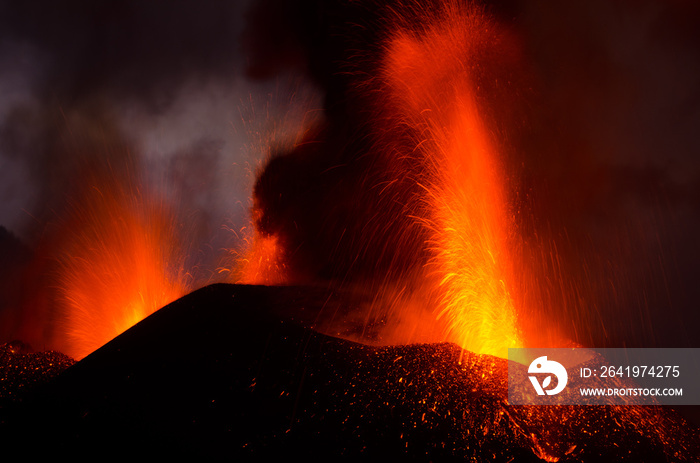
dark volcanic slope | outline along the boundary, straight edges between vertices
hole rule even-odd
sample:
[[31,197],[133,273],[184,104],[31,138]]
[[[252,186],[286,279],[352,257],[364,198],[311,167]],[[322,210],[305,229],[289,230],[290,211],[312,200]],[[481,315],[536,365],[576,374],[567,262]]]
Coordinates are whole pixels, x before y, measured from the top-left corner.
[[107,456],[222,456],[237,460],[286,459],[296,454],[316,460],[443,460],[539,461],[538,456],[563,461],[693,461],[698,454],[698,433],[671,411],[658,407],[511,407],[506,404],[506,361],[465,353],[460,364],[461,350],[450,344],[370,347],[323,335],[309,329],[329,298],[320,291],[297,288],[214,285],[193,293],[164,308],[67,370],[22,403],[0,411],[0,435],[5,441],[3,455],[52,456],[63,454],[100,459]]

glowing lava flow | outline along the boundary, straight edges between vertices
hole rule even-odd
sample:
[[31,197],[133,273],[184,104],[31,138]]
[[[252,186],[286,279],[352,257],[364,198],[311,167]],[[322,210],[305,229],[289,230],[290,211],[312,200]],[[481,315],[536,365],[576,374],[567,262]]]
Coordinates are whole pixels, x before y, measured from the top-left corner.
[[73,207],[69,219],[65,222],[64,240],[58,260],[58,289],[65,327],[65,339],[60,340],[66,353],[79,360],[147,316],[191,290],[187,283],[187,276],[184,271],[184,253],[177,238],[176,221],[163,204],[149,198],[130,181],[118,182],[114,178],[100,179],[93,177]]
[[418,220],[429,228],[430,241],[426,244],[434,255],[427,268],[437,280],[440,305],[436,315],[448,321],[448,339],[473,352],[507,357],[507,347],[520,347],[522,343],[516,324],[516,311],[507,286],[512,277],[510,272],[511,258],[507,246],[511,225],[508,220],[503,177],[499,170],[496,148],[480,112],[479,98],[485,96],[478,89],[478,78],[490,70],[479,69],[484,65],[484,47],[491,48],[500,41],[494,27],[479,11],[448,10],[448,19],[418,32],[399,33],[390,41],[384,71],[392,96],[392,100],[403,120],[417,134],[414,152],[423,157],[424,171],[417,177],[424,191],[424,213]]

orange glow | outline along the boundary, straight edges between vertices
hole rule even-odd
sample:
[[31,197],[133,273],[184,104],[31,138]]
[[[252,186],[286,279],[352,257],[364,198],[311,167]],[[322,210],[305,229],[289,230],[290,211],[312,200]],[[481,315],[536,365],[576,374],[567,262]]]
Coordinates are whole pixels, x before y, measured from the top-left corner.
[[[407,205],[398,212],[381,209],[367,226],[383,227],[382,218],[400,223],[407,232],[383,241],[363,243],[360,247],[384,246],[381,256],[408,249],[414,253],[391,261],[386,275],[371,275],[376,279],[360,290],[374,294],[366,320],[387,320],[384,342],[451,341],[474,353],[507,357],[507,348],[524,346],[518,315],[525,312],[513,302],[514,268],[521,268],[511,250],[514,227],[511,223],[497,129],[494,121],[493,80],[500,78],[499,70],[511,58],[508,38],[479,8],[448,6],[417,29],[402,26],[386,41],[380,70],[368,85],[379,87],[373,123],[378,125],[376,154],[388,157],[389,170],[378,191],[401,189],[395,202]],[[136,187],[137,182],[95,179],[73,211],[71,235],[60,259],[60,286],[68,330],[68,353],[79,359],[151,313],[192,289],[185,270],[185,250],[177,239],[176,216]],[[275,285],[303,281],[300,270],[287,263],[286,236],[267,235],[251,227],[241,231],[245,238],[238,243],[242,251],[230,250],[218,274],[231,283]],[[297,143],[308,138],[307,128],[298,132]],[[427,258],[412,245],[416,242],[430,254]],[[383,235],[379,231],[365,235],[369,241]],[[262,211],[253,210],[252,223]],[[397,274],[403,281],[390,280]]]
[[[510,39],[479,8],[448,4],[434,17],[427,16],[423,26],[406,25],[396,18],[397,31],[387,39],[379,73],[356,87],[361,92],[377,87],[370,123],[375,125],[376,143],[372,154],[386,157],[388,167],[376,189],[406,205],[399,213],[372,198],[367,201],[367,215],[373,217],[365,228],[377,231],[363,236],[368,257],[396,253],[398,257],[389,264],[388,274],[372,274],[373,281],[342,282],[356,292],[372,294],[372,302],[362,309],[366,327],[358,340],[371,343],[454,342],[471,352],[507,357],[507,347],[524,347],[511,287],[514,283],[515,258],[510,248],[514,227],[509,218],[508,202],[495,125],[489,117],[495,112],[494,89],[483,89],[481,83],[500,78],[499,69],[510,65],[514,55]],[[240,262],[240,271],[229,281],[264,284],[288,283],[290,272],[284,264],[284,243],[257,233]],[[407,232],[382,241],[384,220],[399,223]],[[428,259],[410,242],[420,236],[419,248],[429,251]],[[362,247],[351,259],[366,258]],[[377,321],[384,329],[368,328]],[[392,281],[393,275],[400,275],[400,282]],[[383,207],[375,214],[372,207]],[[367,330],[376,335],[365,337]],[[374,247],[382,250],[373,255]]]
[[253,238],[247,242],[247,248],[243,256],[238,260],[234,274],[233,281],[237,283],[246,284],[279,285],[287,283],[286,268],[283,261],[283,256],[282,248],[278,243],[277,237],[273,236],[264,236],[256,231]]
[[489,129],[481,116],[480,94],[476,78],[484,59],[484,44],[498,43],[500,38],[494,31],[494,26],[477,11],[463,12],[449,11],[449,18],[415,34],[401,32],[390,41],[384,71],[391,90],[393,103],[419,138],[415,142],[415,153],[424,157],[425,171],[421,174],[419,182],[424,191],[424,216],[418,219],[429,231],[429,242],[425,244],[433,253],[426,270],[434,280],[439,301],[435,316],[445,319],[448,325],[446,338],[472,352],[507,357],[507,347],[519,347],[523,344],[517,328],[516,310],[508,286],[512,279],[512,260],[507,243],[512,226],[507,219],[507,201],[503,190],[504,178],[499,169],[497,146]]
[[507,224],[503,197],[492,160],[494,153],[485,137],[473,102],[459,100],[457,112],[452,125],[454,132],[447,145],[444,162],[445,172],[444,182],[428,188],[428,197],[434,208],[434,264],[442,279],[440,283],[443,290],[443,305],[438,315],[447,317],[450,325],[450,339],[470,351],[507,357],[507,347],[521,347],[522,343],[516,327],[516,312],[507,286],[508,276],[504,265],[510,258],[506,245]]
[[58,260],[58,290],[65,328],[64,339],[60,340],[66,353],[77,359],[81,359],[127,329],[163,306],[182,296],[191,289],[187,284],[187,276],[183,270],[184,258],[183,249],[177,239],[176,220],[163,204],[148,197],[128,180],[121,185],[113,178],[99,179],[94,176],[70,211],[70,218],[65,224],[64,242]]

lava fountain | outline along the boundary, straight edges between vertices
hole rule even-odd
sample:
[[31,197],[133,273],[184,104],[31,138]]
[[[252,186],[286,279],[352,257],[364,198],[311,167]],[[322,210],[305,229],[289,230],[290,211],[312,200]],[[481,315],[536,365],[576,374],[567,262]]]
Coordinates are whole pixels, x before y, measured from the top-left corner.
[[[278,257],[267,261],[283,262],[292,283],[296,275],[316,274],[316,280],[374,295],[366,320],[386,320],[385,344],[451,341],[472,352],[506,357],[508,347],[523,346],[512,287],[515,283],[513,243],[517,241],[505,184],[504,159],[498,137],[503,128],[494,122],[511,82],[502,83],[519,63],[511,38],[479,6],[448,3],[431,9],[418,5],[380,11],[389,27],[370,59],[342,64],[347,80],[340,83],[355,100],[327,114],[327,122],[291,150],[272,160],[256,184],[257,227],[261,236],[275,240]],[[260,258],[251,258],[251,266],[259,266]],[[257,282],[264,283],[268,278],[261,274]],[[254,268],[246,274],[260,273]]]
[[186,245],[180,238],[181,234],[175,213],[140,181],[132,168],[110,167],[106,169],[96,169],[87,175],[69,208],[68,218],[62,222],[61,243],[58,247],[56,278],[63,331],[59,343],[63,345],[62,350],[79,360],[163,306],[184,295],[192,289],[189,274],[185,271]]
[[469,69],[483,64],[484,45],[502,42],[494,25],[478,10],[465,11],[447,9],[447,21],[428,26],[424,30],[397,33],[389,43],[384,71],[400,119],[411,126],[416,135],[414,152],[419,152],[424,170],[418,180],[424,191],[424,216],[417,219],[429,229],[427,245],[433,255],[427,268],[439,281],[436,291],[441,295],[436,317],[445,317],[448,323],[447,339],[472,352],[506,357],[508,347],[520,347],[522,343],[517,327],[515,307],[508,286],[514,279],[508,270],[512,257],[507,246],[513,224],[507,220],[507,206],[497,146],[481,114],[477,76]]

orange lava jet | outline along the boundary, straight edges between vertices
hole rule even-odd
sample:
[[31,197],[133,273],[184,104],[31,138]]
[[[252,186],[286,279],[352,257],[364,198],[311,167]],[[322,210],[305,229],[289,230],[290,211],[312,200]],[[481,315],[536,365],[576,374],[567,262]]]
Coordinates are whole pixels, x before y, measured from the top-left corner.
[[160,308],[185,294],[192,289],[188,282],[189,278],[184,269],[185,257],[174,215],[165,204],[147,194],[132,176],[120,182],[121,175],[110,169],[109,175],[92,175],[85,183],[84,190],[72,204],[68,219],[64,223],[63,241],[58,257],[58,293],[65,326],[62,350],[76,359],[82,358]]
[[429,240],[426,244],[434,256],[426,268],[437,284],[436,292],[440,301],[436,317],[444,317],[448,323],[447,339],[473,352],[507,357],[507,347],[522,347],[522,339],[517,327],[516,310],[507,285],[514,280],[508,242],[514,226],[508,219],[503,175],[500,171],[497,144],[492,140],[493,134],[482,117],[483,91],[479,91],[478,75],[483,73],[485,47],[504,42],[495,26],[478,9],[468,11],[446,8],[448,18],[420,31],[402,32],[394,36],[388,46],[384,72],[396,109],[417,136],[414,151],[423,155],[424,170],[418,179],[424,191],[424,215],[417,219],[428,228]]
[[[451,341],[472,352],[507,357],[507,348],[523,346],[512,289],[517,282],[513,269],[522,267],[510,249],[516,240],[514,222],[510,217],[499,140],[502,128],[494,120],[509,108],[510,87],[498,82],[521,64],[511,39],[481,8],[469,4],[449,3],[425,11],[416,3],[414,9],[405,4],[402,11],[382,10],[391,29],[383,39],[381,52],[370,73],[363,69],[353,72],[349,92],[359,103],[345,105],[343,115],[329,114],[327,122],[283,155],[273,159],[257,181],[256,198],[258,233],[278,236],[278,241],[257,241],[249,252],[243,281],[265,283],[311,279],[367,296],[372,301],[359,309],[370,328],[353,339],[371,343],[392,344]],[[279,264],[288,257],[287,267]],[[287,275],[280,280],[280,269]]]

